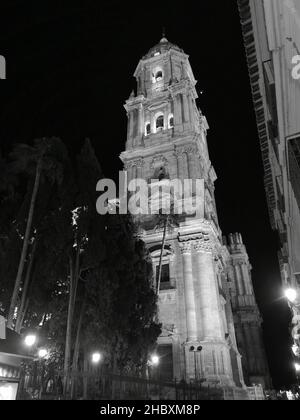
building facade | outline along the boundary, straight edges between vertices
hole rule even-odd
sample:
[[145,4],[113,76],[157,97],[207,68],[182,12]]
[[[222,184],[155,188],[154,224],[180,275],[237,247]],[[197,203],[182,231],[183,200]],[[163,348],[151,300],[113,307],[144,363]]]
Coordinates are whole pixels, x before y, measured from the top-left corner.
[[242,357],[242,363],[245,383],[249,386],[253,384],[262,384],[265,389],[272,389],[272,384],[265,352],[262,334],[262,321],[255,297],[253,287],[251,274],[252,268],[241,234],[231,234],[228,238],[224,238],[224,243],[226,243],[230,256],[227,272],[228,274],[226,283],[228,291],[228,299],[231,303],[232,310],[237,343],[237,347]]
[[298,293],[297,301],[291,305],[293,313],[293,322],[292,335],[295,343],[293,347],[295,354],[300,355],[300,205],[300,26],[300,0],[238,0],[254,105],[265,173],[265,186],[272,228],[278,232],[281,246],[279,258],[283,287],[283,295],[285,288],[291,288]]
[[[160,358],[160,378],[167,380],[175,379],[190,381],[201,380],[204,384],[236,389],[247,395],[243,372],[243,365],[236,334],[236,326],[240,327],[240,339],[246,358],[263,358],[258,347],[262,345],[255,328],[260,329],[260,319],[253,293],[248,260],[244,246],[237,250],[231,241],[227,244],[223,239],[217,216],[214,185],[217,177],[209,157],[207,142],[208,123],[197,106],[196,81],[187,56],[180,48],[164,38],[140,60],[135,73],[137,92],[132,93],[125,106],[128,117],[128,126],[126,150],[120,155],[127,173],[130,187],[138,180],[146,181],[149,186],[151,201],[157,200],[150,185],[170,186],[173,180],[201,180],[199,188],[191,188],[189,197],[193,203],[198,202],[197,210],[179,212],[166,231],[166,240],[163,248],[162,243],[164,229],[159,225],[159,214],[143,212],[135,217],[142,237],[151,253],[155,284],[159,277],[159,267],[162,260],[161,280],[159,294],[159,319],[162,324],[162,333],[158,342],[158,351]],[[264,371],[259,369],[265,364],[248,366],[248,361],[245,365],[252,375],[249,379],[264,384]],[[243,334],[248,322],[251,327],[251,335]],[[177,203],[183,197],[174,195],[173,200]],[[242,262],[235,259],[240,253]],[[254,350],[246,350],[248,345]],[[240,263],[240,269],[234,270]],[[238,287],[242,281],[244,287]],[[244,342],[244,336],[249,342]]]

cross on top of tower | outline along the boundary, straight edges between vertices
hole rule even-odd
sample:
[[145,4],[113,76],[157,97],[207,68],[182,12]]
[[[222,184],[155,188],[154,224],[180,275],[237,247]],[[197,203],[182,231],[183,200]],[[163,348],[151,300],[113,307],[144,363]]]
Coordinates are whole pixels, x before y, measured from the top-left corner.
[[165,28],[164,26],[162,29],[162,40],[161,38],[160,43],[167,43],[168,41],[166,37],[166,33]]

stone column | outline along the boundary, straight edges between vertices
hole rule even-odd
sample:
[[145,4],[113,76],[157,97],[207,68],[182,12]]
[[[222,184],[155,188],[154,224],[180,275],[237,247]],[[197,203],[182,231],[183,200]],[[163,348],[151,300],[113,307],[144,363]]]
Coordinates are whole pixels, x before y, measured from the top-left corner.
[[132,170],[132,180],[135,179],[133,180],[137,179],[137,170],[136,161],[133,165]]
[[246,344],[246,348],[245,348],[247,355],[249,371],[248,373],[250,377],[255,371],[256,363],[255,357],[254,346],[251,335],[250,324],[246,322],[243,326]]
[[128,113],[128,129],[129,139],[132,140],[133,136],[133,113],[134,112],[130,111]]
[[127,163],[129,164],[126,164],[125,168],[124,168],[127,173],[127,184],[129,185],[130,182],[133,178],[133,167],[131,162]]
[[179,95],[175,95],[177,96],[174,96],[174,119],[175,127],[181,127],[182,123],[182,116],[181,107],[181,103]]
[[188,97],[189,103],[190,117],[190,121],[194,122],[194,105],[193,101],[192,94],[189,94]]
[[139,137],[143,137],[145,130],[145,128],[144,115],[142,103],[139,108]]
[[206,246],[201,239],[195,243],[195,249],[197,253],[198,276],[200,298],[203,332],[203,341],[224,341],[225,337],[222,321],[222,316],[220,312],[218,289],[216,276],[214,266],[213,254],[209,250],[205,249]]
[[143,167],[144,163],[143,159],[141,159],[137,161],[136,164],[137,169],[136,174],[136,178],[138,179],[142,179],[143,177]]
[[187,335],[187,341],[190,342],[197,341],[197,334],[196,311],[195,303],[194,286],[193,278],[192,261],[192,257],[191,250],[192,252],[191,242],[181,243],[181,251],[183,259],[183,271],[184,281],[185,301],[186,313]]
[[182,159],[183,165],[184,180],[185,179],[189,179],[188,161],[188,158],[187,153],[185,147],[183,150],[182,148],[182,153],[183,161]]
[[184,93],[183,96],[184,115],[184,122],[187,123],[190,121],[189,114],[189,107],[188,98],[186,93]]
[[243,278],[244,281],[243,281],[245,289],[245,293],[249,296],[253,294],[252,291],[252,289],[250,283],[250,278],[248,268],[246,263],[244,263],[241,265],[241,269]]
[[197,148],[192,146],[188,148],[187,147],[188,162],[188,166],[189,178],[193,180],[195,180],[197,177],[196,164],[196,158]]
[[178,179],[180,179],[182,183],[182,187],[183,186],[184,176],[184,169],[183,158],[184,158],[183,154],[181,150],[177,150],[179,151],[176,151],[177,161],[178,169],[177,171],[178,175]]
[[242,278],[240,266],[241,265],[237,264],[234,267],[235,271],[236,283],[237,287],[238,295],[243,296],[244,294],[243,280]]
[[171,180],[178,179],[179,179],[178,170],[177,157],[175,153],[173,151],[168,157],[169,163],[170,161],[169,170]]

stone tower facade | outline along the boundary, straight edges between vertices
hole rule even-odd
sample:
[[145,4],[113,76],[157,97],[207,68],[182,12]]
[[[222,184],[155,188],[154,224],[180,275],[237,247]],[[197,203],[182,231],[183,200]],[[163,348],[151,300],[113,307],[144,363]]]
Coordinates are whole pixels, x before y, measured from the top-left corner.
[[[158,343],[158,351],[160,358],[160,376],[166,379],[204,380],[206,384],[218,384],[223,387],[245,389],[241,358],[238,348],[235,332],[235,322],[231,304],[231,295],[233,289],[228,288],[228,268],[231,263],[231,255],[223,240],[218,221],[214,191],[214,186],[217,176],[209,158],[207,139],[208,123],[197,106],[196,82],[187,55],[179,48],[164,38],[141,59],[135,72],[137,91],[132,93],[125,106],[128,117],[128,127],[126,149],[121,155],[129,180],[143,179],[148,183],[155,179],[170,181],[177,179],[203,180],[203,187],[199,198],[203,206],[200,212],[178,216],[176,225],[168,229],[164,249],[161,282],[159,296],[159,317],[164,329]],[[156,282],[161,255],[163,231],[157,224],[157,215],[144,214],[135,218],[141,229],[141,235],[152,256],[154,278]]]
[[230,263],[228,266],[228,288],[231,301],[238,347],[242,357],[242,363],[244,376],[246,384],[249,385],[260,383],[267,389],[271,389],[272,385],[262,337],[262,321],[255,297],[253,289],[251,274],[252,268],[248,256],[247,251],[240,234],[230,234],[228,239],[224,239],[230,254]]

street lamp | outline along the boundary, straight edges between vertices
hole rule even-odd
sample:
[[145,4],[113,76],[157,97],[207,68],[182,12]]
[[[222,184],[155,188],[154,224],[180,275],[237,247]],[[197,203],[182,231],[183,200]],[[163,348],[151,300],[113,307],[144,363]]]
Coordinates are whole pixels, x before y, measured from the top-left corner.
[[92,354],[92,361],[94,364],[98,364],[101,361],[102,357],[100,353],[98,352],[96,352]]
[[297,299],[297,292],[295,289],[291,288],[290,288],[285,291],[285,296],[288,300],[291,303],[295,303]]
[[48,355],[48,351],[46,349],[42,348],[40,349],[39,349],[38,353],[38,357],[41,359],[45,359]]
[[33,334],[29,334],[25,337],[24,342],[27,347],[31,347],[34,346],[37,340],[37,336]]
[[158,366],[160,361],[159,356],[155,355],[152,355],[151,358],[151,364],[154,366]]

